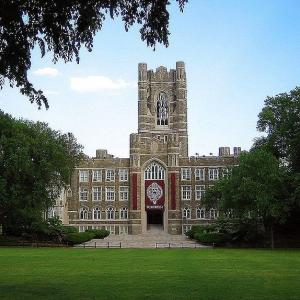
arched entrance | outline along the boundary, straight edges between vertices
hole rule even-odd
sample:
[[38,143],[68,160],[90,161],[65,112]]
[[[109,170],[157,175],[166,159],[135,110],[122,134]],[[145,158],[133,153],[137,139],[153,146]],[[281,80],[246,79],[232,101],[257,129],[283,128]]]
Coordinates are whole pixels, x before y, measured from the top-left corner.
[[153,161],[145,168],[144,175],[144,200],[145,218],[144,223],[147,227],[143,229],[149,230],[153,229],[158,230],[162,230],[166,229],[165,218],[166,205],[167,201],[166,196],[166,189],[165,182],[166,172],[164,167],[155,161]]

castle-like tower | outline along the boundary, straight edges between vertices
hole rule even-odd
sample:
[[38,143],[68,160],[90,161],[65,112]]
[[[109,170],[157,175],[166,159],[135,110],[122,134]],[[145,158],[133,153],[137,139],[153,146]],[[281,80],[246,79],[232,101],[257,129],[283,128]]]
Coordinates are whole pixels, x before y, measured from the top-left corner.
[[203,196],[207,188],[211,186],[222,176],[226,176],[228,166],[236,164],[240,148],[236,147],[232,156],[229,147],[220,147],[218,156],[188,156],[187,91],[185,64],[179,60],[176,64],[176,69],[167,70],[164,66],[158,67],[155,71],[147,69],[147,65],[143,63],[138,64],[138,132],[130,134],[130,158],[115,158],[104,150],[96,150],[96,157],[87,159],[78,166],[73,175],[71,185],[66,194],[69,223],[79,227],[80,232],[90,228],[99,228],[104,227],[114,234],[136,234],[143,233],[155,226],[171,234],[182,234],[193,225],[207,223],[219,216],[217,209],[206,210],[202,203]]

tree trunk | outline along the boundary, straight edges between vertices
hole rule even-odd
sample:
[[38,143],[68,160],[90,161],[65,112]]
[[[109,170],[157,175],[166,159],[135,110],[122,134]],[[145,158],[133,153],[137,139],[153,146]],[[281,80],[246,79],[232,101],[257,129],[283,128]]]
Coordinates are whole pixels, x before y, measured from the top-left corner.
[[270,230],[271,245],[271,249],[274,249],[274,236],[273,225],[271,225]]

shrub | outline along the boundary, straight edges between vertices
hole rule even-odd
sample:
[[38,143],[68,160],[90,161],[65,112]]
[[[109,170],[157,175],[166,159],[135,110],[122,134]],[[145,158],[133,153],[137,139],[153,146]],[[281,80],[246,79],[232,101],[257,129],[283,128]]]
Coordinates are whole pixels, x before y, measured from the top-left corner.
[[65,235],[64,239],[67,243],[71,245],[80,244],[88,241],[94,238],[94,234],[89,232],[82,232],[80,233],[69,233]]
[[200,234],[212,231],[214,228],[210,225],[202,226],[204,225],[193,225],[191,229],[186,232],[185,235],[192,239],[195,239],[195,235],[198,234]]
[[209,244],[215,244],[217,245],[225,243],[230,241],[230,237],[228,234],[217,232],[209,232],[205,233],[196,233],[195,235],[195,239],[200,242],[202,243]]
[[78,232],[78,227],[72,226],[63,226],[62,231],[63,234],[74,233],[78,233],[79,231]]
[[94,238],[99,239],[102,239],[106,237],[110,234],[110,232],[104,229],[89,229],[85,231],[94,235],[93,239]]

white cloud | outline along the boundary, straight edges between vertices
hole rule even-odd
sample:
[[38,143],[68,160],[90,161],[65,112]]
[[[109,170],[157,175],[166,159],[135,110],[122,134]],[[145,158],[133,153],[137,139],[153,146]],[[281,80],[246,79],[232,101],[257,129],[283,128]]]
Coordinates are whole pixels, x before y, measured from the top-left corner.
[[114,91],[123,89],[129,87],[136,87],[136,83],[129,82],[123,79],[118,79],[114,80],[108,77],[104,76],[87,76],[85,77],[71,77],[70,80],[70,86],[72,90],[79,92],[87,92],[110,91]]
[[59,72],[56,68],[46,67],[47,68],[42,68],[38,69],[32,73],[38,76],[49,76],[54,77],[58,75],[59,73]]

